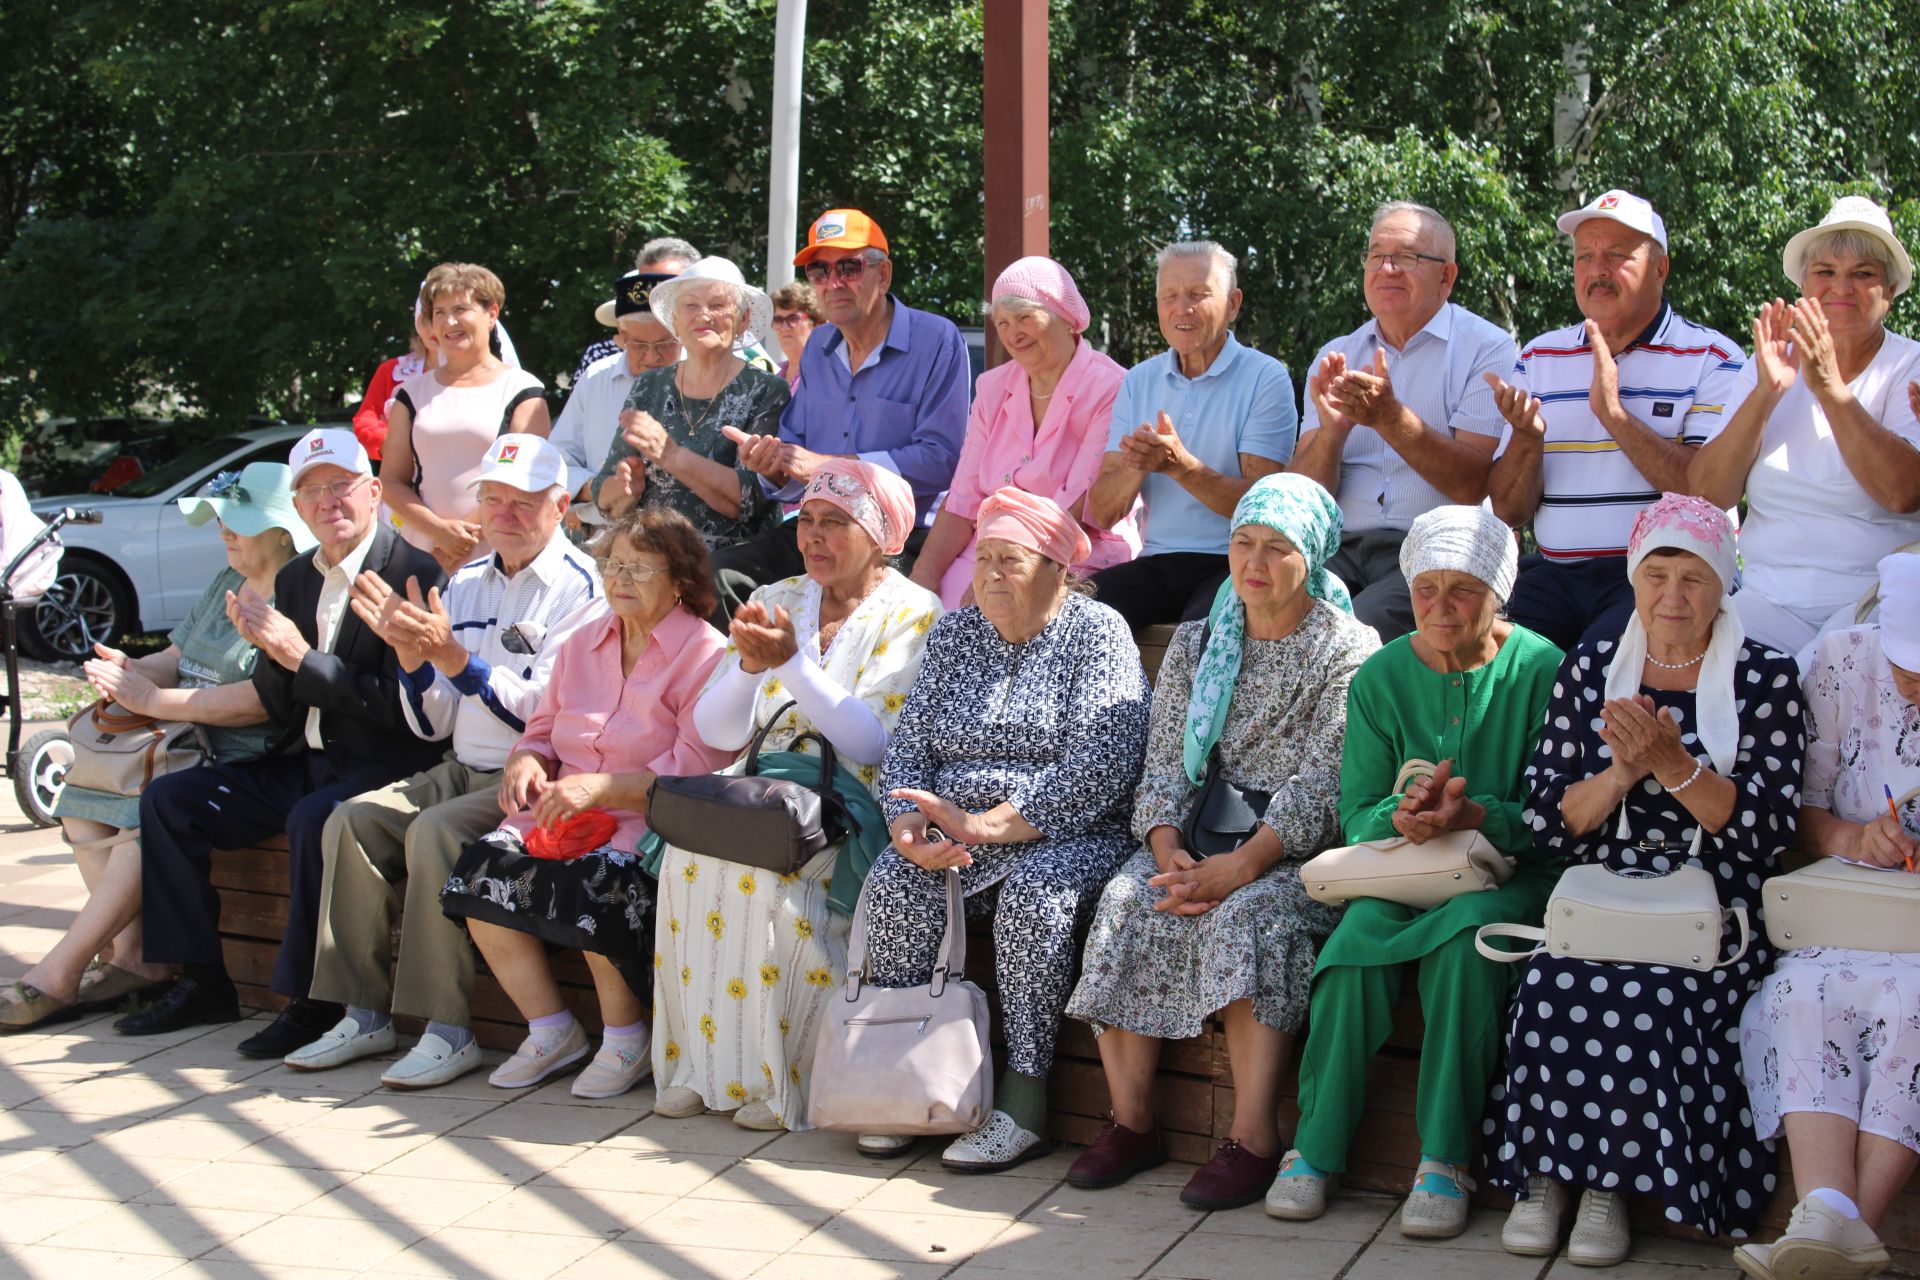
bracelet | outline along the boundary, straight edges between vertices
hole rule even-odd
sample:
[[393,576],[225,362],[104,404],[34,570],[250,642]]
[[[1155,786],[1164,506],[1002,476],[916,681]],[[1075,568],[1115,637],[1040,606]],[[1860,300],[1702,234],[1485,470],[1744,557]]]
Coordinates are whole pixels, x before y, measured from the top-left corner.
[[1684,782],[1676,786],[1666,788],[1669,795],[1677,795],[1695,783],[1705,771],[1705,764],[1696,758],[1696,766],[1694,770]]

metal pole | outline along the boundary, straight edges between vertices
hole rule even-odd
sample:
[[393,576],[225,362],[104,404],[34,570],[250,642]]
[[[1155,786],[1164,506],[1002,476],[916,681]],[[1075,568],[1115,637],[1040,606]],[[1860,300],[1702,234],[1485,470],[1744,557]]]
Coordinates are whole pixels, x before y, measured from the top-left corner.
[[797,244],[798,169],[806,6],[806,0],[779,0],[776,21],[772,105],[766,288],[771,293],[795,278],[791,260]]

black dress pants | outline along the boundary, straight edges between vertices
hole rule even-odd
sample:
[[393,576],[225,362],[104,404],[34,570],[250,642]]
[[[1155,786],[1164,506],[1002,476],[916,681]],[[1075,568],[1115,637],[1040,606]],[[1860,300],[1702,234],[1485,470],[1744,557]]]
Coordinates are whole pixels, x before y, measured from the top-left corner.
[[1091,578],[1096,600],[1117,610],[1135,632],[1152,625],[1177,623],[1207,617],[1219,587],[1229,574],[1226,554],[1169,552],[1146,556],[1099,571]]

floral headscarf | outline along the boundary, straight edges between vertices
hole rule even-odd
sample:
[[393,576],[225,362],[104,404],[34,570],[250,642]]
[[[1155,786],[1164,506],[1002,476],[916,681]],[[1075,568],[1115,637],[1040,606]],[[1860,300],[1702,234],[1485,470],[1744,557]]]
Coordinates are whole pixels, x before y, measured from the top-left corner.
[[[1258,479],[1237,504],[1230,527],[1257,524],[1279,530],[1302,555],[1308,567],[1304,587],[1307,594],[1352,614],[1352,604],[1345,586],[1324,567],[1338,550],[1344,523],[1335,499],[1318,483],[1299,474],[1276,474]],[[1210,636],[1194,674],[1183,746],[1183,760],[1188,777],[1197,784],[1204,779],[1208,757],[1222,735],[1227,712],[1240,669],[1245,642],[1246,608],[1230,581],[1223,583],[1210,614]]]

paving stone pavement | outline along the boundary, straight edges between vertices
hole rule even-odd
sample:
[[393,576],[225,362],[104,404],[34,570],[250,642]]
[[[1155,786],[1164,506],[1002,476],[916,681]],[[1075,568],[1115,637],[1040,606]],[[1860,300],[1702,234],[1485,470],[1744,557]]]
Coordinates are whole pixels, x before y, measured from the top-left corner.
[[[378,1085],[379,1060],[308,1076],[232,1052],[258,1021],[144,1039],[117,1036],[102,1018],[0,1040],[0,1277],[214,1280],[332,1280],[355,1275],[586,1280],[641,1278],[810,1280],[1158,1277],[1167,1280],[1555,1280],[1580,1273],[1612,1280],[1703,1280],[1738,1275],[1724,1249],[1667,1240],[1640,1239],[1632,1262],[1604,1272],[1574,1271],[1561,1259],[1519,1259],[1499,1250],[1500,1215],[1482,1210],[1459,1240],[1417,1245],[1398,1236],[1393,1199],[1342,1193],[1319,1222],[1282,1224],[1255,1207],[1207,1214],[1186,1210],[1176,1196],[1191,1167],[1169,1165],[1108,1192],[1079,1192],[1062,1180],[1074,1152],[1064,1149],[1007,1175],[968,1178],[943,1171],[932,1141],[898,1162],[862,1159],[846,1135],[748,1133],[713,1115],[676,1121],[651,1114],[651,1088],[600,1103],[572,1099],[565,1080],[518,1095],[489,1088],[482,1073],[426,1094],[396,1094]],[[52,944],[85,897],[77,871],[55,835],[26,826],[8,792],[0,803],[0,979],[16,976]]]

